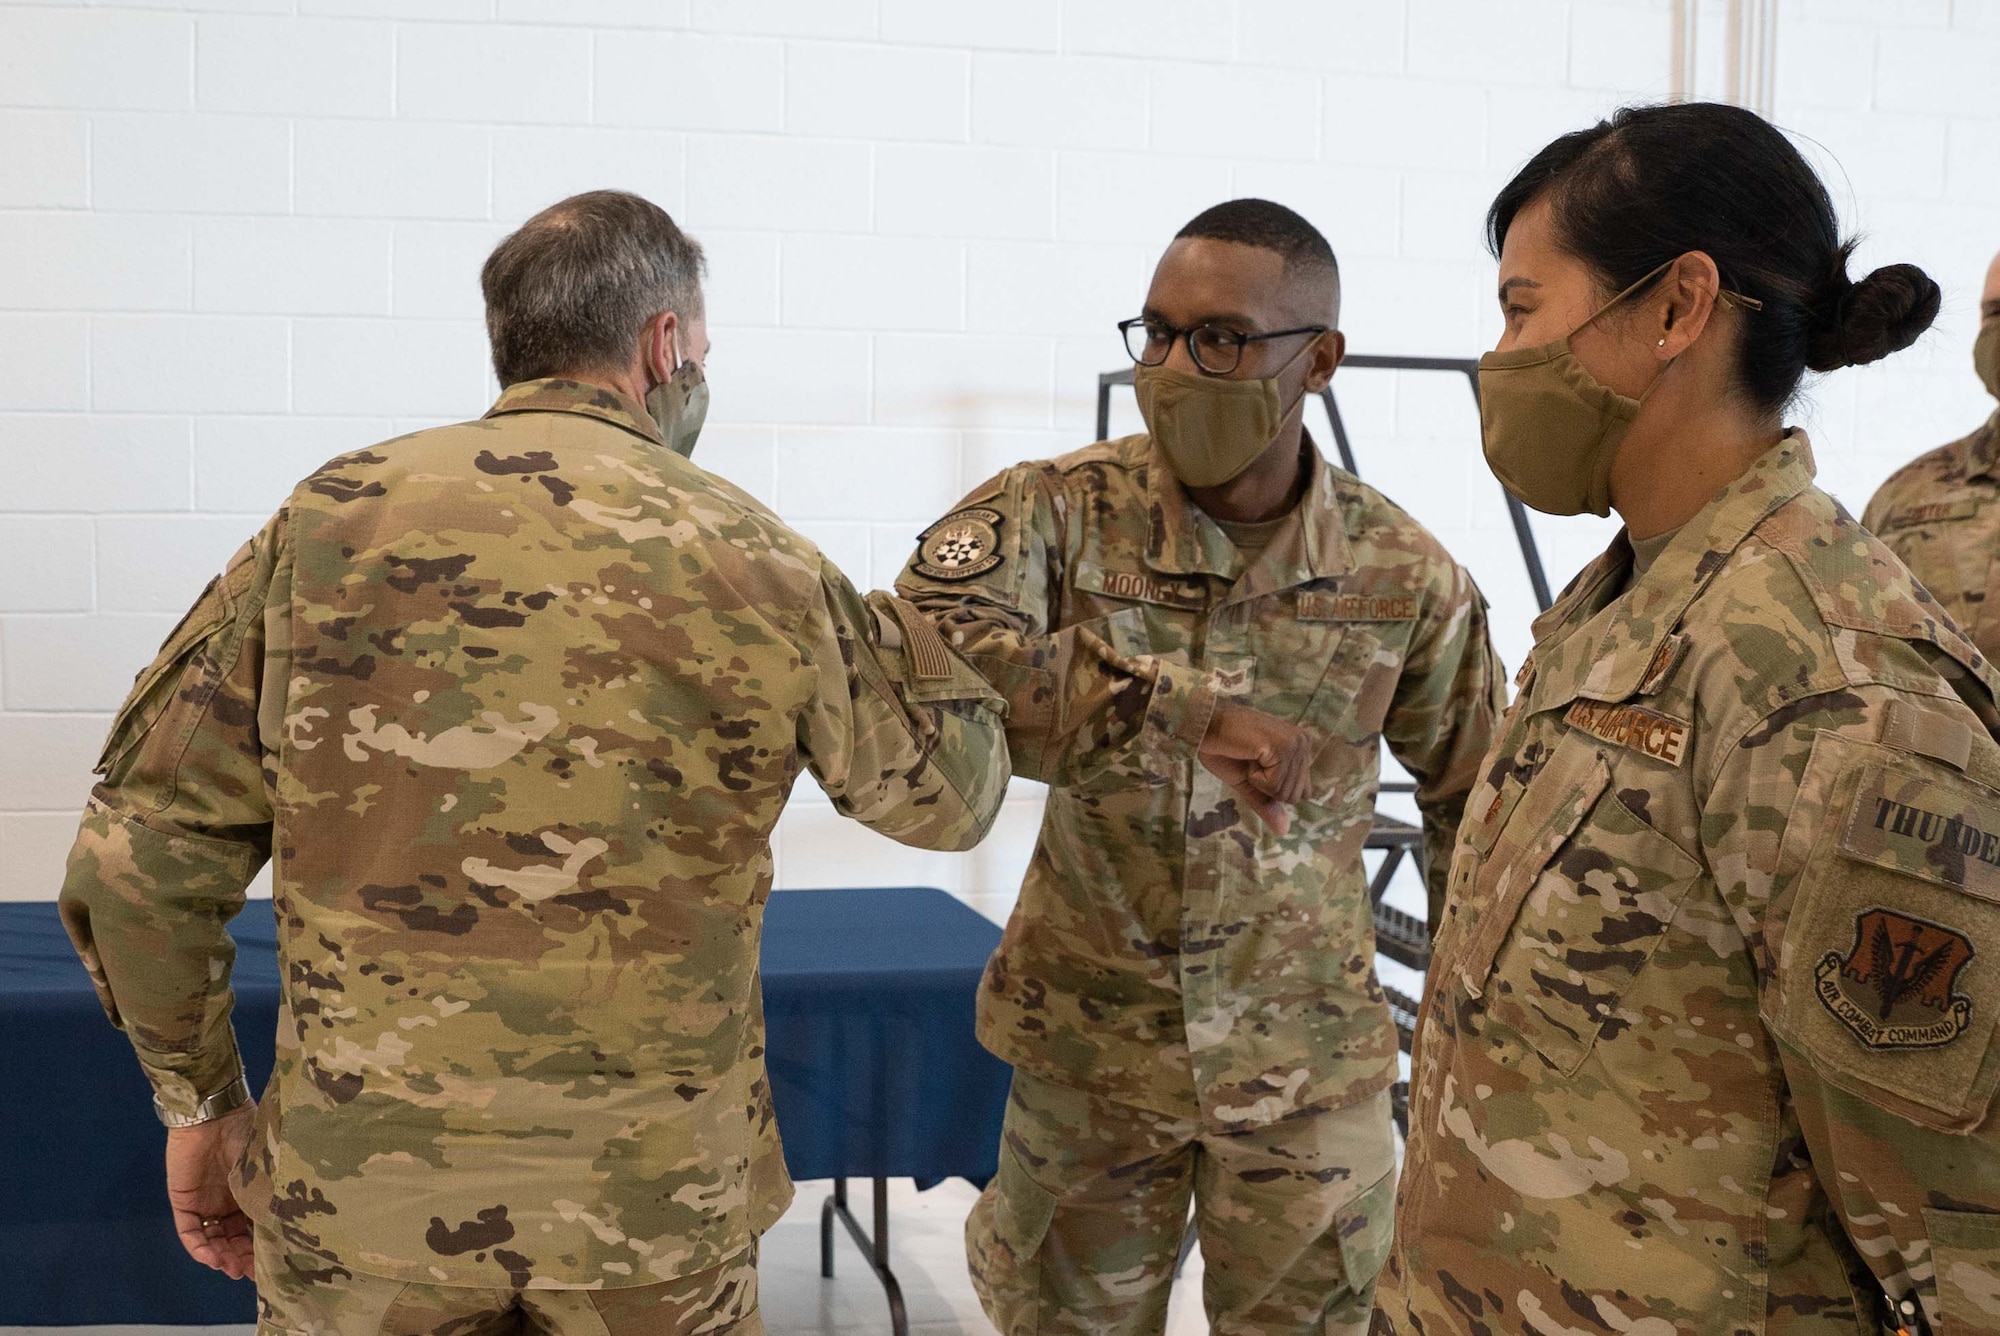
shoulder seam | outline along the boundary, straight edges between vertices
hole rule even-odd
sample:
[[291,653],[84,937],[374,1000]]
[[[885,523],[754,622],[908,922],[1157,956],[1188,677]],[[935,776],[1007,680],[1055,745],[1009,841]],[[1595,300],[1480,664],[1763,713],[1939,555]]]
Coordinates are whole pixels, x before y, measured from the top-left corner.
[[1424,556],[1435,565],[1466,569],[1429,529],[1386,493],[1366,482],[1342,471],[1341,480],[1336,483],[1336,495],[1340,497],[1343,517],[1354,510],[1372,507],[1387,512],[1387,517],[1370,523],[1364,528],[1347,527],[1349,542],[1362,540],[1371,532],[1405,531],[1419,535],[1425,546]]
[[1130,472],[1139,466],[1139,462],[1126,457],[1130,443],[1142,438],[1143,434],[1135,434],[1109,440],[1094,442],[1048,460],[1025,463],[1017,467],[1040,467],[1053,474],[1066,475],[1090,463],[1107,463]]
[[1931,449],[1906,462],[1889,475],[1878,487],[1870,499],[1870,506],[1890,488],[1908,479],[1921,477],[1927,468],[1956,454],[1969,450],[1972,441],[1983,431],[1983,427],[1962,438]]

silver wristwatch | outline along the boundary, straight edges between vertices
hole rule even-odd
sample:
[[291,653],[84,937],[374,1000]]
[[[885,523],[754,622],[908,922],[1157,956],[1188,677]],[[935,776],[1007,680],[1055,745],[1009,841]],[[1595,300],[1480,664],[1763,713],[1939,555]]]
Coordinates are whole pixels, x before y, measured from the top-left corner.
[[191,1113],[183,1114],[170,1111],[163,1106],[156,1093],[153,1100],[155,1112],[161,1123],[170,1128],[186,1128],[213,1121],[251,1102],[251,1094],[245,1077],[239,1074],[229,1085],[200,1101]]

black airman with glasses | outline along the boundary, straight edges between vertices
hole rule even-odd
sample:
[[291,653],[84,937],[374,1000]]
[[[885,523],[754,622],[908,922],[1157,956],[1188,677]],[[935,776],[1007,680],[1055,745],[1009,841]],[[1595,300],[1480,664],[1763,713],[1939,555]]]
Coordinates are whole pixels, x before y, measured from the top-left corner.
[[1294,336],[1326,334],[1328,326],[1308,325],[1261,333],[1247,333],[1212,322],[1185,329],[1176,327],[1157,315],[1150,313],[1118,322],[1129,354],[1139,366],[1164,365],[1176,341],[1184,340],[1190,357],[1199,371],[1216,376],[1229,376],[1239,368],[1247,344]]

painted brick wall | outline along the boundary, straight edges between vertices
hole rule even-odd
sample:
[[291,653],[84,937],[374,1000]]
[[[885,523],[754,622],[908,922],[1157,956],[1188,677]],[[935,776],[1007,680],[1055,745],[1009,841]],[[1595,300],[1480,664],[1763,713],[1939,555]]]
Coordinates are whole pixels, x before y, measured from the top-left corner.
[[[685,222],[711,253],[715,414],[698,458],[778,507],[864,585],[892,580],[916,530],[999,466],[1088,441],[1096,373],[1122,362],[1111,324],[1137,309],[1157,249],[1198,208],[1235,194],[1268,194],[1308,213],[1333,240],[1347,272],[1346,327],[1355,351],[1473,355],[1496,329],[1479,219],[1496,185],[1543,141],[1620,103],[1666,94],[1669,8],[1659,0],[412,0],[224,0],[216,4],[76,5],[0,2],[0,899],[52,896],[98,743],[125,685],[203,582],[303,473],[331,454],[417,427],[477,415],[490,400],[474,274],[490,244],[535,209],[573,190],[612,184],[645,192]],[[1853,509],[1898,461],[1973,426],[1989,407],[1966,365],[1980,271],[2000,239],[2000,7],[1973,0],[1784,0],[1779,45],[1778,119],[1807,136],[1870,260],[1927,264],[1949,292],[1938,334],[1886,366],[1829,377],[1799,416],[1816,431],[1825,478]],[[1480,575],[1510,664],[1523,653],[1531,606],[1462,382],[1352,371],[1338,381],[1365,475],[1412,508]],[[1038,796],[1023,784],[992,842],[968,856],[910,854],[835,818],[807,783],[780,831],[780,884],[935,882],[999,907],[1017,882],[1038,821]],[[1602,544],[1605,525],[1545,522],[1540,529],[1557,581]],[[1721,0],[1709,0],[1702,30],[1715,48]]]

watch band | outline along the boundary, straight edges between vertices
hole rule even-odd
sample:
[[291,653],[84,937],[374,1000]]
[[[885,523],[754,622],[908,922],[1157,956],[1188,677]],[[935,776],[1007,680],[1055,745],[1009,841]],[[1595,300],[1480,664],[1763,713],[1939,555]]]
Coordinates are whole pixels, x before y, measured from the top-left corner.
[[251,1094],[245,1077],[240,1073],[229,1085],[201,1100],[190,1114],[182,1114],[165,1109],[156,1093],[153,1100],[155,1112],[161,1123],[170,1128],[186,1128],[213,1121],[251,1102]]

